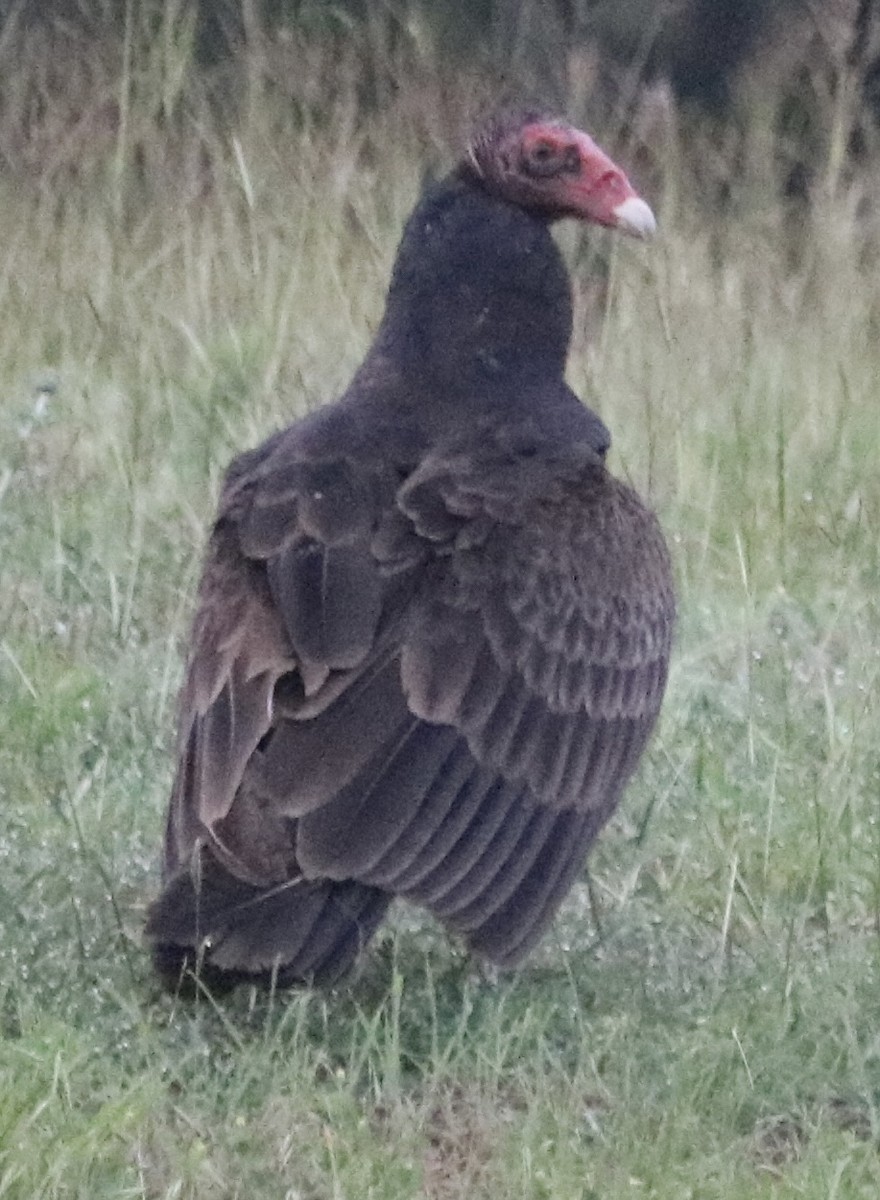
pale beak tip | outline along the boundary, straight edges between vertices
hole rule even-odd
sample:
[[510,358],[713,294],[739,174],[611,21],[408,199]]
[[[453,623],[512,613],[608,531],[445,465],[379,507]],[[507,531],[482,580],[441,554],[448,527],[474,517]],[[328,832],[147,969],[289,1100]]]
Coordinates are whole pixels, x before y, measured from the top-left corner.
[[639,197],[631,196],[613,209],[613,215],[617,228],[630,235],[644,239],[651,237],[656,232],[657,224],[653,212],[647,203]]

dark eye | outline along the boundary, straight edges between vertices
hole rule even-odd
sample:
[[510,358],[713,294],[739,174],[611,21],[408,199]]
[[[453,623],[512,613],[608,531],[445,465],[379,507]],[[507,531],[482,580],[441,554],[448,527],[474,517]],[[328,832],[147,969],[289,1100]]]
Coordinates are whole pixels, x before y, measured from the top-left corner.
[[549,177],[559,173],[566,165],[565,158],[556,145],[547,141],[539,141],[527,149],[523,159],[523,168],[526,173],[537,178]]

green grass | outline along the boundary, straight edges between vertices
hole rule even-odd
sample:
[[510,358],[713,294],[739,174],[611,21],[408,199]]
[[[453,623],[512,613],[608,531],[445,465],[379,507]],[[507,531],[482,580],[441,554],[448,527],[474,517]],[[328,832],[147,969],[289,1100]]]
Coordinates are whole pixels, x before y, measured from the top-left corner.
[[[426,155],[436,160],[462,100],[411,82],[385,108],[360,113],[341,69],[318,122],[271,88],[255,88],[234,117],[218,118],[169,56],[151,101],[135,71],[120,84],[127,114],[73,171],[60,149],[0,184],[0,689],[0,1198],[328,1198],[493,1197],[709,1199],[875,1197],[880,1189],[880,749],[880,614],[878,608],[880,285],[842,183],[794,233],[761,172],[738,181],[742,198],[722,223],[691,202],[686,172],[661,179],[662,238],[652,249],[614,243],[604,327],[588,302],[590,261],[581,233],[563,232],[581,298],[570,378],[615,431],[612,466],[652,498],[671,540],[682,616],[667,705],[644,767],[547,941],[516,976],[487,982],[427,919],[401,911],[352,986],[331,996],[238,994],[188,1005],[159,995],[139,936],[145,905],[155,889],[180,657],[200,555],[222,468],[233,452],[341,390],[374,329],[399,228],[416,195]],[[313,92],[328,63],[311,57]]]

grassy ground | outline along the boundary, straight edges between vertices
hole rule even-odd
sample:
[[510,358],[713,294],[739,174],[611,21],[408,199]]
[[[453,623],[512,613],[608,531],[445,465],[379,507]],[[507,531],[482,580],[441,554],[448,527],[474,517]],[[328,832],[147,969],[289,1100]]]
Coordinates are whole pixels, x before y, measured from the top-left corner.
[[581,234],[563,233],[581,299],[571,377],[615,431],[612,467],[653,498],[675,551],[682,621],[663,723],[639,777],[547,942],[519,974],[490,984],[431,925],[406,912],[379,941],[359,980],[336,996],[250,994],[187,1006],[158,994],[139,938],[145,903],[155,887],[180,651],[204,533],[223,466],[233,451],[341,390],[374,328],[399,227],[416,194],[427,147],[443,143],[440,98],[415,92],[360,121],[342,85],[321,121],[294,128],[288,105],[260,92],[226,126],[193,101],[180,128],[162,133],[163,107],[132,103],[73,159],[48,156],[0,179],[0,688],[0,1198],[411,1198],[869,1198],[880,1192],[880,813],[878,560],[880,407],[880,285],[846,188],[835,186],[800,230],[754,173],[723,222],[699,213],[688,176],[669,167],[658,206],[664,235],[652,249],[614,244],[605,326],[589,301],[591,257]]

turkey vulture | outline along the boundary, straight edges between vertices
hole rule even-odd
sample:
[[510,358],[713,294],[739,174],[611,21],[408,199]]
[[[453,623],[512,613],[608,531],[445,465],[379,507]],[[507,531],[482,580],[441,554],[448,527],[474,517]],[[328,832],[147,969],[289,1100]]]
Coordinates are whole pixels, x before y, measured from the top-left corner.
[[331,984],[347,972],[397,895],[426,907],[477,954],[505,968],[519,962],[545,931],[637,764],[657,716],[666,681],[675,599],[666,545],[654,516],[605,466],[609,432],[563,381],[573,316],[568,276],[549,225],[567,215],[646,237],[655,220],[620,169],[584,134],[560,118],[535,111],[497,116],[480,128],[456,168],[422,197],[405,227],[376,338],[342,399],[278,432],[229,466],[206,555],[180,703],[177,771],[167,819],[163,890],[150,908],[146,931],[160,975],[174,985],[188,965],[220,985],[245,980]]

